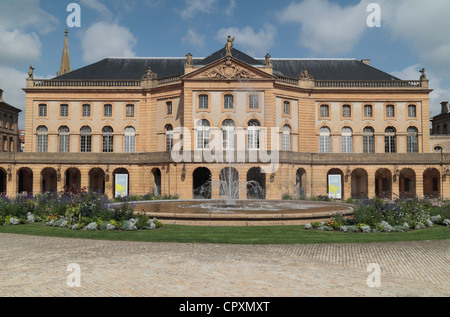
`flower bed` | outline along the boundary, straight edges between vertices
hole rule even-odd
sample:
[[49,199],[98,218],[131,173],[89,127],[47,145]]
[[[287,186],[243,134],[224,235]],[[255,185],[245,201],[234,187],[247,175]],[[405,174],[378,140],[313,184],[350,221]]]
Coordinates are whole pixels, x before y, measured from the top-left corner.
[[353,216],[345,217],[339,214],[333,215],[329,221],[320,222],[316,221],[305,225],[305,229],[330,231],[353,232],[361,232],[365,233],[374,232],[401,232],[429,227],[436,225],[450,226],[450,201],[418,199],[401,199],[394,201],[383,200],[377,198],[369,200],[360,200],[355,203]]
[[0,225],[14,225],[38,222],[44,222],[45,225],[56,227],[67,228],[75,230],[137,230],[154,229],[162,227],[162,223],[156,219],[149,219],[149,217],[142,213],[134,214],[134,207],[132,203],[126,202],[111,204],[109,200],[105,195],[83,191],[78,192],[48,193],[34,196],[24,195],[18,195],[12,199],[4,196],[0,196]]

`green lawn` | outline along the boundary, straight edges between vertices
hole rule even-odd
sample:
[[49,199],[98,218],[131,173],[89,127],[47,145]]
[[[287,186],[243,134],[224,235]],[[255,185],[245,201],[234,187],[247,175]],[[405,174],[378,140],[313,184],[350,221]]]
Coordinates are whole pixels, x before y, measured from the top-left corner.
[[73,238],[126,241],[161,242],[190,243],[216,243],[239,244],[307,244],[330,243],[360,243],[406,241],[433,240],[450,239],[450,227],[435,225],[434,227],[398,233],[348,233],[305,230],[303,226],[224,227],[215,227],[168,225],[156,230],[130,231],[81,231],[46,226],[42,223],[19,225],[6,225],[0,226],[0,233],[6,233]]

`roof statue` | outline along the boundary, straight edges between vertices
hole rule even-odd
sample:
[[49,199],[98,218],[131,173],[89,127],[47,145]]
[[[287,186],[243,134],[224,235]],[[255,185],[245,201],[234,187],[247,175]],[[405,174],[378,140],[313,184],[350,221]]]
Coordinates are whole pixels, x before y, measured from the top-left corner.
[[142,80],[152,80],[157,78],[157,74],[152,71],[150,67],[148,67],[146,73],[142,76]]
[[420,80],[427,80],[427,78],[425,72],[425,68],[422,68],[420,71],[420,72],[422,75],[420,76]]
[[192,54],[189,52],[190,53],[186,54],[185,65],[187,66],[191,66],[193,65],[193,61]]
[[234,36],[232,39],[230,35],[229,34],[227,41],[226,46],[225,44],[226,56],[231,56],[232,54],[231,52],[233,47],[233,43],[235,39]]
[[306,69],[303,69],[299,74],[299,78],[302,79],[312,80],[314,79],[312,75],[310,75]]
[[34,69],[30,64],[28,74],[28,78],[33,79],[33,75],[34,77],[33,73]]
[[272,64],[272,61],[270,59],[271,57],[269,53],[268,52],[265,56],[265,64],[266,66],[270,66],[271,68]]

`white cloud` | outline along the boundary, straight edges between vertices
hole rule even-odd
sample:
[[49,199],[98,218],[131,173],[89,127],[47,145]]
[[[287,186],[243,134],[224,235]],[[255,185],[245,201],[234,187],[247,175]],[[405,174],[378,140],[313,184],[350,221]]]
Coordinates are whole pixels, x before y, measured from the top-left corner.
[[256,57],[261,57],[265,55],[273,46],[275,41],[275,37],[277,32],[276,28],[270,24],[266,24],[263,29],[256,32],[253,28],[248,26],[241,29],[234,27],[220,29],[217,33],[216,38],[219,42],[225,43],[228,35],[235,37],[234,47],[242,47],[241,50],[247,53]]
[[[449,101],[450,95],[450,87],[446,87],[445,79],[441,77],[433,71],[426,71],[426,75],[429,80],[429,87],[434,90],[430,94],[430,100],[429,105],[430,111],[434,115],[440,114],[440,103],[443,101]],[[392,75],[401,79],[406,80],[418,80],[420,77],[420,70],[424,67],[420,64],[416,64],[406,67],[399,71],[395,71],[391,72]]]
[[19,115],[19,128],[22,129],[24,128],[25,113],[25,92],[22,90],[26,85],[27,72],[21,72],[13,68],[0,66],[0,88],[4,90],[3,95],[3,100],[7,103],[16,108],[17,108],[23,111]]
[[109,56],[122,57],[134,57],[133,47],[137,44],[137,40],[128,28],[119,25],[114,23],[98,22],[89,27],[82,35],[81,44],[83,51],[83,60],[87,63],[95,62]]
[[225,10],[224,13],[229,16],[233,15],[234,10],[236,6],[236,4],[235,0],[230,0],[229,5]]
[[101,18],[102,20],[111,21],[113,17],[113,13],[108,9],[108,7],[99,0],[80,0],[80,4],[81,4],[83,8],[86,7],[93,10],[97,12],[97,13]]
[[186,46],[189,50],[198,49],[196,50],[201,50],[205,47],[205,43],[206,37],[203,35],[199,33],[194,29],[189,29],[186,34],[181,40],[182,44]]
[[366,11],[367,7],[368,1],[362,0],[358,5],[342,7],[327,0],[305,0],[299,3],[292,3],[281,11],[277,13],[278,20],[283,23],[296,23],[301,24],[299,44],[308,48],[315,54],[334,55],[346,53],[350,52],[359,41],[363,33],[367,28],[366,20],[369,13]]
[[41,55],[41,49],[42,45],[36,33],[24,33],[17,29],[10,31],[5,30],[0,32],[0,65],[4,65],[17,66],[22,65],[25,63],[30,63],[39,60]]
[[184,19],[190,19],[192,18],[199,13],[211,13],[213,9],[214,5],[217,1],[218,0],[185,0],[186,4],[186,8],[184,9],[180,12],[180,16]]
[[450,1],[446,0],[421,1],[419,0],[403,0],[391,1],[381,0],[380,4],[382,11],[383,28],[385,25],[392,33],[393,39],[403,41],[421,58],[421,62],[429,67],[431,67],[442,75],[450,73],[450,43],[448,33],[450,29],[450,20],[449,16],[450,8]]
[[54,17],[40,8],[39,0],[14,0],[2,5],[0,12],[0,65],[15,66],[22,66],[26,63],[30,63],[40,59],[42,45],[40,40],[38,34],[46,34],[55,29],[59,21]]

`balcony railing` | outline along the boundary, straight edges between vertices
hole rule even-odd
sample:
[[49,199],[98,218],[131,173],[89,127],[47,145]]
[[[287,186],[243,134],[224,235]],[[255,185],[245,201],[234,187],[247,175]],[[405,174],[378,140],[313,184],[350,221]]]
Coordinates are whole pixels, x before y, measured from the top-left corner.
[[423,81],[417,80],[316,80],[314,83],[314,87],[319,88],[422,88]]
[[33,87],[141,87],[141,80],[45,80],[39,79],[37,80],[33,80]]

